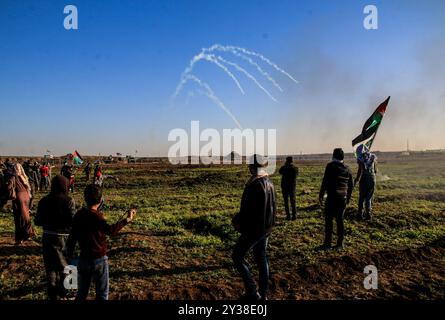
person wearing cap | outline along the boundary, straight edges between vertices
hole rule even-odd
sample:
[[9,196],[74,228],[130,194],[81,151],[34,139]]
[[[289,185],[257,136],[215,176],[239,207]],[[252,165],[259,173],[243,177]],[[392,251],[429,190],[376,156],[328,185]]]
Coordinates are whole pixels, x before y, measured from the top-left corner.
[[[269,269],[267,257],[267,246],[268,240],[276,221],[276,198],[274,186],[263,166],[262,157],[255,155],[251,158],[249,169],[251,176],[247,182],[242,197],[239,213],[234,216],[232,223],[235,229],[241,234],[233,250],[232,257],[235,267],[243,279],[246,291],[245,298],[248,300],[266,300],[268,291]],[[257,287],[245,258],[246,254],[252,249],[259,272],[259,291]]]
[[296,209],[296,179],[298,175],[298,168],[293,165],[293,160],[291,156],[288,156],[285,163],[279,170],[279,172],[282,176],[281,182],[281,186],[283,197],[285,209],[287,220],[291,220],[291,217],[289,207],[289,198],[291,203],[292,213],[292,220],[295,220],[297,212]]
[[327,164],[319,194],[319,198],[320,204],[323,204],[323,200],[325,193],[327,193],[327,197],[325,205],[325,235],[324,242],[320,249],[324,250],[332,248],[331,247],[333,228],[333,220],[336,219],[337,231],[337,243],[334,248],[339,249],[343,249],[344,235],[344,224],[343,217],[345,209],[351,198],[353,187],[353,180],[351,171],[344,163],[344,151],[340,148],[334,149],[332,161]]
[[56,300],[59,298],[64,298],[66,294],[63,284],[64,278],[64,268],[68,265],[65,253],[67,240],[72,227],[73,217],[75,213],[75,201],[68,195],[69,189],[69,183],[68,179],[62,176],[56,176],[52,179],[50,193],[39,201],[36,216],[34,220],[35,224],[43,227],[42,245],[43,249],[43,256],[47,279],[47,291],[49,300]]

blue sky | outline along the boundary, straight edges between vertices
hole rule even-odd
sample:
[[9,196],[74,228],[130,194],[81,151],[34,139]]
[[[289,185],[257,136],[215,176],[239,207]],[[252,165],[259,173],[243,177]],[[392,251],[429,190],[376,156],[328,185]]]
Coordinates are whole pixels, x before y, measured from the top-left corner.
[[[199,94],[196,86],[189,82],[176,100],[171,98],[183,71],[193,56],[203,48],[216,43],[243,47],[261,53],[294,76],[300,83],[295,83],[266,65],[262,65],[285,90],[280,92],[254,70],[249,68],[261,84],[275,96],[277,102],[272,101],[243,75],[235,73],[247,93],[243,96],[228,76],[217,66],[201,61],[193,72],[208,83],[245,128],[277,128],[278,153],[327,152],[340,145],[350,152],[350,143],[371,111],[390,94],[392,100],[375,144],[377,150],[399,150],[405,147],[407,138],[414,149],[444,148],[443,133],[445,86],[445,1],[417,1],[388,0],[384,1],[234,1],[179,1],[61,1],[27,1],[1,0],[0,8],[0,155],[41,155],[48,149],[59,155],[76,149],[85,154],[134,153],[136,149],[140,155],[165,155],[170,144],[167,140],[168,132],[174,128],[189,128],[191,120],[200,120],[202,128],[210,127],[219,129],[235,127],[234,122],[206,97]],[[367,4],[375,4],[379,11],[379,30],[364,30],[362,23],[364,18],[363,9]],[[68,4],[77,5],[79,17],[79,30],[63,29],[63,7]],[[248,65],[228,54],[220,54],[247,69]]]

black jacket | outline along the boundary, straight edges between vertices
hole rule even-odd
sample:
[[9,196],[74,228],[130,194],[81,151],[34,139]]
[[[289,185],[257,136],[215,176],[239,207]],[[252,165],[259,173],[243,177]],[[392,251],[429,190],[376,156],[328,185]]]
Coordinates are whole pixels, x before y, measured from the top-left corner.
[[296,167],[291,163],[286,163],[286,164],[282,166],[279,170],[279,172],[282,176],[281,182],[281,186],[283,190],[294,190],[296,186],[296,179],[298,175],[298,168]]
[[34,221],[37,226],[42,226],[45,231],[68,234],[71,230],[73,219],[75,212],[75,204],[73,199],[68,196],[68,188],[69,182],[65,177],[57,176],[52,181],[51,190],[50,194],[41,199],[39,202],[36,216]]
[[276,220],[276,198],[274,186],[268,176],[260,176],[251,179],[246,185],[242,197],[241,204],[239,213],[233,218],[233,223],[235,227],[239,227],[239,231],[243,234],[254,237],[259,237],[271,232]]
[[350,200],[353,188],[353,181],[352,174],[349,168],[343,163],[339,161],[332,161],[327,164],[324,175],[319,195],[322,199],[326,191],[329,198],[339,198]]

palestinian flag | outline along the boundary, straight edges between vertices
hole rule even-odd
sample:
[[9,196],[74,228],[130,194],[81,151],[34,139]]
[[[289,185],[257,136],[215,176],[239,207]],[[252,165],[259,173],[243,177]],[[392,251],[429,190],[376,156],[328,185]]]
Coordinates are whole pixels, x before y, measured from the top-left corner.
[[76,149],[73,154],[73,160],[74,164],[79,165],[81,165],[83,163],[83,159],[82,158]]
[[381,103],[373,113],[367,120],[363,126],[361,134],[356,137],[356,138],[352,140],[352,145],[353,147],[360,143],[364,144],[369,150],[371,147],[386,110],[390,97],[388,97],[385,101]]

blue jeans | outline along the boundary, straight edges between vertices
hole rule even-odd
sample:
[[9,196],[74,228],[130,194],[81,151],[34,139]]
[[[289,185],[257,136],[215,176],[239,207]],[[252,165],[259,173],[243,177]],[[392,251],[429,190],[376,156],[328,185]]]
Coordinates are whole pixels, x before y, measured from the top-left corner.
[[109,288],[109,271],[108,260],[107,255],[103,257],[98,259],[93,260],[80,258],[77,266],[78,272],[78,289],[77,293],[76,300],[86,300],[89,292],[90,287],[92,280],[95,284],[96,294],[96,300],[108,300]]
[[267,297],[269,276],[269,268],[266,253],[268,239],[268,235],[264,235],[258,238],[249,237],[245,235],[241,235],[238,240],[234,248],[232,256],[233,261],[244,282],[247,296],[250,297],[256,297],[257,289],[256,285],[251,273],[248,265],[244,258],[250,249],[253,249],[254,258],[259,270],[259,293],[264,300]]

